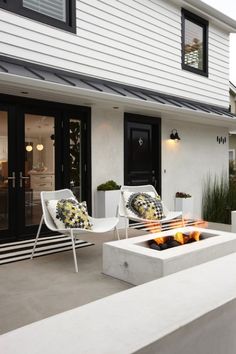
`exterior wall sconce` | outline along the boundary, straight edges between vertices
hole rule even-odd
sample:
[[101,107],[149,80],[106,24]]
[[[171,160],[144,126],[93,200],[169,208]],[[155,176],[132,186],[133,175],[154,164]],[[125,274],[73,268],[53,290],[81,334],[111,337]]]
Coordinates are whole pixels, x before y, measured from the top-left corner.
[[176,141],[174,142],[179,142],[181,140],[176,129],[173,129],[172,132],[171,130],[170,139]]

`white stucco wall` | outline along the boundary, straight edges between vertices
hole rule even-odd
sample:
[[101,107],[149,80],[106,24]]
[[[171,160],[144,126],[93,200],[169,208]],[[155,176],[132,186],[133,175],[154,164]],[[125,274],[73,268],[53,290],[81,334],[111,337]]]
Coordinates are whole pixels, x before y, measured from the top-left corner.
[[[228,130],[224,128],[185,122],[162,119],[162,198],[170,209],[174,209],[174,196],[177,191],[191,194],[194,198],[194,216],[201,217],[201,205],[202,187],[203,181],[209,173],[212,176],[221,175],[222,171],[228,171]],[[181,140],[178,144],[169,140],[170,133],[173,128],[177,129]],[[227,144],[219,144],[216,140],[217,136],[227,137]]]
[[[216,174],[221,175],[222,171],[228,171],[228,131],[226,128],[217,127],[168,119],[167,116],[162,119],[162,197],[166,205],[170,210],[174,210],[174,196],[177,191],[189,193],[194,197],[194,217],[201,217],[201,211],[202,185],[204,179],[209,173],[213,176]],[[110,179],[114,180],[119,184],[123,184],[124,178],[124,131],[123,133],[124,125],[123,112],[118,110],[94,107],[92,109],[92,185],[93,207],[93,215],[97,214],[94,211],[96,190],[98,185]],[[177,129],[182,140],[178,143],[174,143],[169,140],[170,133],[173,128]],[[217,135],[227,138],[226,144],[219,144],[216,140]]]
[[102,108],[92,107],[91,139],[92,151],[91,150],[92,158],[92,192],[93,216],[94,212],[96,188],[100,184],[110,180],[114,180],[119,184],[123,184],[124,174],[124,165],[123,161],[124,157],[123,148],[124,145],[123,112],[118,110]]

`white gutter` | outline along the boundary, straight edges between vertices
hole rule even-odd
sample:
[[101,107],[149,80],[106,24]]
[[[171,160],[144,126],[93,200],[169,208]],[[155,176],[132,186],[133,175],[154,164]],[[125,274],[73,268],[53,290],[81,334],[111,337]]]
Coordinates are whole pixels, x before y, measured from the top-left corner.
[[236,95],[236,85],[235,87],[233,83],[229,81],[229,86],[230,90],[235,97]]

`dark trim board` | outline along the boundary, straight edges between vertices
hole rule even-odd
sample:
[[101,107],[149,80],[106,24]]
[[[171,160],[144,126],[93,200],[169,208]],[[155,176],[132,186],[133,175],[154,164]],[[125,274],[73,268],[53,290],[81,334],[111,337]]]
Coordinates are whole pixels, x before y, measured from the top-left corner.
[[155,151],[153,165],[156,170],[157,184],[156,188],[158,193],[161,195],[161,188],[162,184],[161,177],[162,176],[161,171],[161,165],[162,167],[161,160],[161,118],[128,113],[125,113],[124,116],[124,184],[127,185],[129,184],[128,179],[128,157],[127,159],[128,153],[128,123],[131,122],[145,124],[152,124],[154,133],[153,139],[154,149]]
[[76,0],[66,0],[66,21],[64,22],[43,14],[39,12],[29,9],[23,6],[23,0],[0,0],[0,7],[6,10],[23,16],[36,21],[67,31],[74,33],[76,33]]
[[90,115],[91,111],[91,109],[92,108],[83,106],[67,104],[59,102],[53,102],[35,99],[31,98],[27,98],[23,97],[4,94],[0,94],[0,104],[6,105],[9,104],[15,103],[20,104],[24,104],[28,106],[38,107],[42,109],[42,105],[47,109],[55,110],[56,109],[68,109],[76,111],[78,111],[78,110],[82,113],[86,113]]

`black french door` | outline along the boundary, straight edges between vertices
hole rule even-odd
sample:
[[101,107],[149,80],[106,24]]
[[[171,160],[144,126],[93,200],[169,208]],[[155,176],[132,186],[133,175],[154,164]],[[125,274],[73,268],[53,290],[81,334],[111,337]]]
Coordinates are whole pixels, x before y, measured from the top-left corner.
[[[89,208],[91,203],[90,170],[90,112],[89,108],[28,100],[24,100],[14,97],[0,96],[0,242],[12,241],[29,237],[36,233],[41,216],[40,192],[70,187],[79,200],[86,200]],[[44,232],[48,233],[45,227]]]

